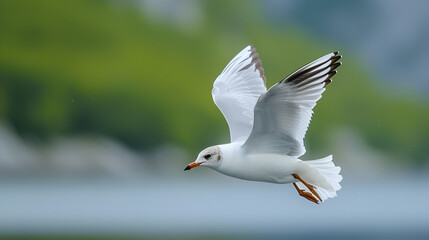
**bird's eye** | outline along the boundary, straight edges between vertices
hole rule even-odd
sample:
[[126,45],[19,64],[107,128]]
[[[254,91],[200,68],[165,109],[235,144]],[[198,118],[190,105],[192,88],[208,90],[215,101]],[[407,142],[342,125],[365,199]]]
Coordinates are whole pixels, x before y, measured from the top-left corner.
[[211,156],[211,154],[208,154],[204,155],[204,158],[208,160]]

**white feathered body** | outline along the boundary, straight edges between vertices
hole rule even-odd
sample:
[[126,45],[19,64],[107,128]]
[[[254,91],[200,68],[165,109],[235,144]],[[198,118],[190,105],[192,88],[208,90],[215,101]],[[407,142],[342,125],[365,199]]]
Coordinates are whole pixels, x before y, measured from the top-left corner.
[[336,191],[342,187],[338,183],[343,179],[339,174],[340,168],[335,166],[332,161],[332,155],[318,160],[303,161],[297,158],[291,156],[278,154],[249,154],[241,148],[242,142],[229,143],[231,144],[218,145],[222,152],[222,164],[218,167],[213,169],[225,175],[245,180],[266,182],[282,184],[296,182],[303,189],[306,187],[296,179],[292,174],[297,174],[305,181],[317,187],[317,189],[323,200],[336,196]]
[[222,165],[214,169],[219,172],[229,176],[246,180],[276,183],[291,183],[296,181],[292,175],[300,165],[301,160],[286,155],[270,154],[248,154],[240,147],[243,143],[238,142],[229,144],[219,145],[221,149],[223,158]]

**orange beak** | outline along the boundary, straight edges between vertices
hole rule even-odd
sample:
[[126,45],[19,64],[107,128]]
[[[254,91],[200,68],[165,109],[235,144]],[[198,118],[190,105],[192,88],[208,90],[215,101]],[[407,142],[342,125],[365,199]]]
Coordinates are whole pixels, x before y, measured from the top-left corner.
[[201,163],[199,163],[193,162],[189,164],[185,167],[184,171],[186,171],[196,167],[200,166]]

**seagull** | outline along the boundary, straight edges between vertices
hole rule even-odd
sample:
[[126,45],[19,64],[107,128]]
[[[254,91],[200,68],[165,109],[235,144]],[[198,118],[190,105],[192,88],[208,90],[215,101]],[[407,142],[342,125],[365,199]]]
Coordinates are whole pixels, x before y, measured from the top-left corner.
[[313,109],[333,77],[338,72],[334,70],[342,64],[338,62],[341,57],[337,52],[330,53],[303,66],[273,86],[267,91],[265,78],[261,60],[253,45],[247,46],[233,58],[214,82],[212,93],[213,100],[224,116],[229,126],[231,143],[212,146],[201,151],[196,160],[186,166],[185,171],[200,166],[208,167],[225,175],[245,180],[284,184],[292,182],[299,195],[316,204],[336,196],[336,191],[341,189],[339,182],[341,182],[340,167],[334,165],[332,161],[332,155],[316,160],[302,160],[298,158],[306,152],[303,140],[311,119]]

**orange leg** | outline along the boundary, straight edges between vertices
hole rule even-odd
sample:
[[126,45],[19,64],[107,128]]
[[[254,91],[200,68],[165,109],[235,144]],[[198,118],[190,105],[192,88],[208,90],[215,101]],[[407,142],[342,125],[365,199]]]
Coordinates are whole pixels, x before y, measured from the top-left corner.
[[315,187],[314,186],[307,183],[297,174],[292,174],[294,177],[295,178],[297,179],[305,185],[311,192],[312,193],[321,201],[322,201],[321,197],[319,195],[315,190]]
[[293,183],[294,186],[298,192],[300,196],[304,197],[305,198],[310,201],[314,202],[314,203],[318,204],[318,199],[315,197],[310,193],[298,188],[299,187],[295,184],[297,183]]

